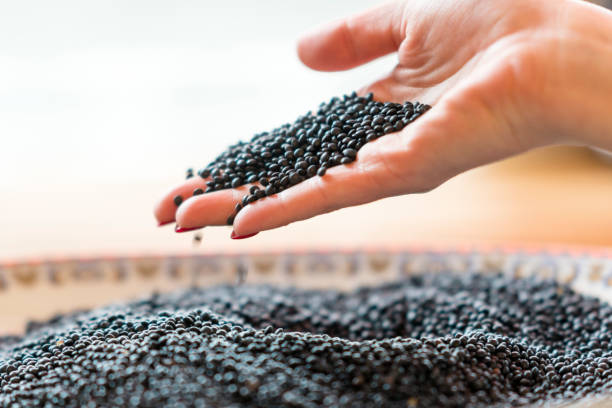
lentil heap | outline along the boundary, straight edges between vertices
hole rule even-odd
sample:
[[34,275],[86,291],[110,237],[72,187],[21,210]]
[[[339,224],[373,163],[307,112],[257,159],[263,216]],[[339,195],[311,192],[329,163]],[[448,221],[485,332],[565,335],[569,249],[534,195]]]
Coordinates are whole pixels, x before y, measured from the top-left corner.
[[[257,134],[248,142],[241,142],[230,147],[207,166],[196,173],[201,177],[208,180],[206,190],[198,188],[192,193],[195,195],[252,184],[249,192],[235,208],[236,213],[245,206],[257,200],[277,193],[314,176],[323,176],[328,168],[342,164],[348,164],[356,160],[357,153],[363,145],[389,133],[399,131],[429,109],[430,106],[416,102],[395,103],[374,101],[371,93],[363,98],[353,93],[342,97],[334,97],[329,102],[321,104],[316,114],[309,112],[291,124],[286,124],[271,131]],[[178,207],[183,201],[183,197],[175,196],[174,202]],[[195,177],[193,169],[187,169],[187,178]],[[234,215],[227,220],[228,225],[233,223]]]
[[266,286],[223,286],[191,289],[164,295],[155,295],[140,301],[57,317],[45,323],[32,324],[23,338],[0,340],[0,406],[27,406],[260,407],[464,407],[517,406],[612,392],[612,306],[590,297],[582,296],[559,284],[534,278],[517,280],[499,275],[457,275],[443,273],[430,276],[415,276],[390,284],[347,293]]

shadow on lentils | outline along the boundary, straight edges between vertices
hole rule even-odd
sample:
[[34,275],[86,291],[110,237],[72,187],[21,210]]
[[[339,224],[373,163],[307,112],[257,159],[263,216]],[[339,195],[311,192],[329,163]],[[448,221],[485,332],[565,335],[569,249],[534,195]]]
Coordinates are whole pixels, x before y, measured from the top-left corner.
[[[257,134],[248,142],[241,142],[230,147],[207,166],[196,173],[201,177],[208,180],[205,193],[253,184],[249,192],[236,207],[234,215],[228,218],[227,223],[232,224],[236,213],[245,206],[264,197],[276,194],[311,177],[323,177],[328,168],[343,164],[348,164],[356,160],[359,149],[368,143],[386,134],[399,131],[429,109],[430,106],[416,102],[395,103],[374,101],[371,93],[363,98],[355,93],[341,97],[335,97],[326,103],[322,103],[316,113],[309,112],[305,115],[297,118],[292,124],[286,124],[271,131]],[[194,177],[194,170],[188,168],[186,178]],[[178,206],[183,202],[182,197],[176,196],[174,202]],[[201,189],[197,189],[193,194],[202,194]]]
[[54,318],[48,322],[33,324],[22,338],[0,340],[0,406],[28,407],[371,407],[504,407],[571,399],[612,391],[612,308],[607,304],[578,294],[554,282],[531,279],[516,280],[500,276],[438,274],[434,276],[417,276],[392,284],[345,293],[264,286],[223,286],[191,289],[164,295],[155,295],[143,300]]

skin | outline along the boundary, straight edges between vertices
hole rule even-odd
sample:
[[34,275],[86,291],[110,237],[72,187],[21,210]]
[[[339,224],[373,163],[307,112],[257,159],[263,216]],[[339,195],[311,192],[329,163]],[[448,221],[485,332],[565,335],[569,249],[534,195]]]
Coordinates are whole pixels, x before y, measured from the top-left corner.
[[[330,168],[324,177],[314,177],[276,195],[258,201],[241,210],[234,221],[234,235],[242,236],[282,226],[345,207],[363,204],[387,197],[429,191],[458,173],[538,147],[555,144],[581,144],[612,150],[612,12],[579,0],[468,0],[459,2],[448,0],[411,0],[386,4],[358,15],[326,25],[303,37],[298,45],[299,58],[310,68],[322,71],[347,70],[393,52],[397,53],[398,63],[392,72],[363,89],[361,93],[373,92],[376,100],[400,102],[417,100],[433,105],[432,109],[402,131],[385,136],[365,145],[353,164]],[[205,188],[206,180],[195,177],[169,191],[156,206],[155,215],[159,223],[175,222],[184,229],[225,224],[235,205],[248,190],[248,186],[189,198],[177,209],[172,200],[178,193],[187,199],[197,187]]]

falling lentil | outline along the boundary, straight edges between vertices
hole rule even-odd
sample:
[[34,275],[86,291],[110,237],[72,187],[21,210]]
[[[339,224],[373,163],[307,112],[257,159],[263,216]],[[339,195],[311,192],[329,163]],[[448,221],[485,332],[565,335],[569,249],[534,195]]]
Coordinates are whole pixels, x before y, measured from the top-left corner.
[[[354,93],[335,98],[321,104],[315,114],[311,112],[297,118],[293,123],[284,125],[267,132],[257,134],[248,142],[240,142],[230,147],[204,168],[197,172],[203,178],[213,177],[207,183],[206,193],[258,183],[262,187],[252,186],[242,201],[242,206],[236,208],[234,216],[227,220],[233,222],[237,212],[247,205],[265,197],[273,195],[315,176],[323,177],[329,167],[349,164],[357,159],[358,151],[366,144],[386,134],[399,131],[428,110],[430,106],[417,102],[396,103],[374,101],[372,93],[362,97]],[[188,175],[194,172],[190,169]]]
[[499,275],[437,273],[408,277],[400,281],[348,293],[267,286],[233,285],[189,289],[162,295],[157,294],[138,301],[59,316],[43,323],[32,323],[22,338],[0,338],[0,406],[39,407],[162,407],[262,407],[502,407],[549,403],[554,400],[573,400],[590,395],[612,393],[612,306],[596,299],[575,293],[570,288],[549,280],[517,279]]

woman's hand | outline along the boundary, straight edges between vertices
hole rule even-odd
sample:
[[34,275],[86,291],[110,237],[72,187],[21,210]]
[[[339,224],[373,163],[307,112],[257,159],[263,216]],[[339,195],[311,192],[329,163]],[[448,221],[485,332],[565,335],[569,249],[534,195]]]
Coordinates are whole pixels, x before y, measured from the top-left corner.
[[[612,14],[608,10],[579,1],[517,0],[482,1],[410,0],[385,5],[351,18],[327,25],[302,39],[297,50],[301,60],[311,68],[324,71],[346,70],[395,51],[399,62],[391,73],[361,91],[374,93],[375,99],[398,102],[416,100],[433,105],[432,109],[401,131],[365,144],[354,163],[329,169],[325,177],[313,177],[276,195],[258,201],[241,210],[234,221],[234,235],[242,236],[277,227],[345,207],[362,204],[390,196],[428,191],[461,172],[543,145],[566,143],[588,144],[612,150]],[[156,207],[155,214],[160,224],[176,220],[178,227],[185,229],[224,224],[249,187],[219,191],[187,199],[178,209],[173,202],[173,196],[191,197],[194,188],[205,187],[206,181],[196,176],[169,192]]]

